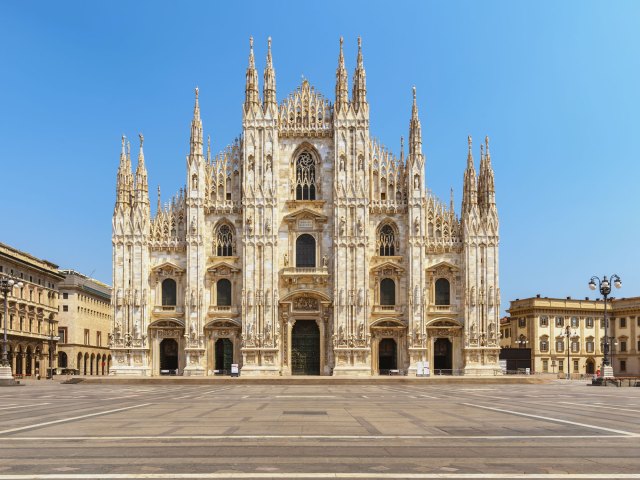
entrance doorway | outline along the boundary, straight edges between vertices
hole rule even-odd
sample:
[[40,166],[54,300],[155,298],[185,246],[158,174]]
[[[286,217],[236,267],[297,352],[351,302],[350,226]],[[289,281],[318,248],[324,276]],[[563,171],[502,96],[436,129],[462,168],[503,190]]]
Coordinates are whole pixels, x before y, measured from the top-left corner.
[[173,374],[177,374],[178,366],[178,345],[176,340],[171,338],[164,338],[160,344],[160,374],[170,375]]
[[215,370],[222,374],[230,374],[231,369],[231,365],[233,362],[233,344],[229,338],[219,338],[215,344]]
[[434,370],[436,375],[452,375],[452,345],[450,340],[446,338],[438,338],[434,344]]
[[320,375],[320,334],[318,324],[313,320],[298,320],[294,325],[292,332],[292,338],[291,361],[293,375]]
[[397,345],[395,340],[390,338],[386,338],[379,341],[378,354],[378,360],[379,374],[389,374],[389,370],[397,370]]
[[592,360],[594,359],[588,359],[586,362],[586,374],[595,374],[595,362]]

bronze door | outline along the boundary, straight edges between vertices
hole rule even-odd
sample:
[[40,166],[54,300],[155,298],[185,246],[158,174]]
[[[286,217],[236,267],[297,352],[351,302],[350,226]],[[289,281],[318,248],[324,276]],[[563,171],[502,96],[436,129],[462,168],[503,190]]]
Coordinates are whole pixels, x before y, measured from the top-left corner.
[[292,374],[297,375],[320,375],[320,335],[317,323],[313,320],[297,320],[292,331],[292,347],[291,354]]

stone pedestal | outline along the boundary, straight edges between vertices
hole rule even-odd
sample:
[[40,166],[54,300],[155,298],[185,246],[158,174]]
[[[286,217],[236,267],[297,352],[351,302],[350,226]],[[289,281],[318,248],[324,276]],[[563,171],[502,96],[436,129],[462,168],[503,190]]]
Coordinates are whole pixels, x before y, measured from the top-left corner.
[[613,367],[609,365],[610,366],[604,366],[603,369],[602,374],[603,378],[613,378],[614,376]]
[[11,367],[7,365],[8,366],[0,366],[0,386],[8,386],[19,385],[19,383],[13,378],[12,373]]

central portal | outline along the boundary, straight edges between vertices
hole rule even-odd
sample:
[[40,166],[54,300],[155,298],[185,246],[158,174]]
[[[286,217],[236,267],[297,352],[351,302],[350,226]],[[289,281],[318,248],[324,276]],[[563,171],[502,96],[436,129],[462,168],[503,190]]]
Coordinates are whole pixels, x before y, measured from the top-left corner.
[[379,352],[378,365],[380,374],[390,374],[389,370],[397,370],[397,345],[395,340],[390,338],[385,338],[380,341],[379,346]]
[[438,338],[434,344],[434,366],[435,374],[440,375],[452,375],[452,346],[451,341],[447,338]]
[[215,369],[222,374],[229,374],[231,371],[231,365],[233,362],[233,344],[229,338],[219,338],[215,344]]
[[298,320],[294,325],[292,331],[292,339],[291,362],[293,375],[320,375],[320,334],[318,324],[313,320]]
[[178,344],[176,340],[172,338],[164,338],[160,344],[160,374],[177,374],[178,368]]

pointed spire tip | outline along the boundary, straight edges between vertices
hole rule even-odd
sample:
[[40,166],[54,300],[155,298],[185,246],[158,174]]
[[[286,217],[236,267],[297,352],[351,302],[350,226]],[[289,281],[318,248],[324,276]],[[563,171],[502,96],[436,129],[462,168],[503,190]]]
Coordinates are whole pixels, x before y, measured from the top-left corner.
[[143,147],[144,137],[142,133],[139,133],[140,145],[141,149]]

